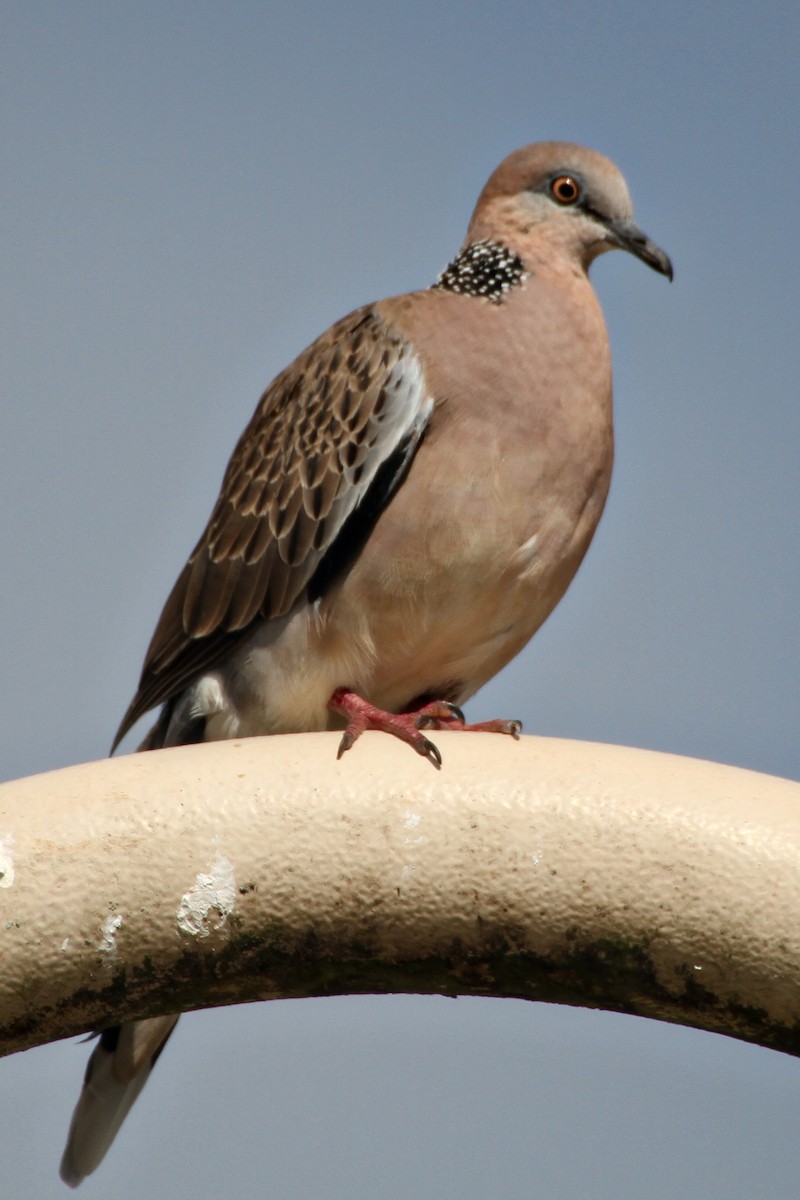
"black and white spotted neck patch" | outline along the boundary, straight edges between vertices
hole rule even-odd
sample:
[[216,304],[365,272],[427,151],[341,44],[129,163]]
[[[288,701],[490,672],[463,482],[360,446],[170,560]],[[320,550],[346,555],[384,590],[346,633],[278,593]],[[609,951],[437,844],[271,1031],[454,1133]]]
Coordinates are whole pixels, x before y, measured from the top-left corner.
[[500,303],[511,289],[522,282],[526,274],[522,260],[506,246],[501,243],[484,240],[469,244],[459,253],[440,274],[433,288],[473,296],[484,297],[495,303]]

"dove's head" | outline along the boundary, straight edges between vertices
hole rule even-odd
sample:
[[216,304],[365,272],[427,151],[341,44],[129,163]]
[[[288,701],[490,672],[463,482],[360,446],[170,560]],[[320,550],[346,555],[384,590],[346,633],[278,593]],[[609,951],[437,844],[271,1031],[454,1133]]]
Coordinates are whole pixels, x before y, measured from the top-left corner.
[[546,258],[555,251],[585,268],[601,253],[615,248],[627,251],[672,280],[672,265],[668,255],[647,237],[633,221],[633,207],[624,177],[609,159],[585,147],[565,142],[540,142],[525,147],[509,155],[491,175],[480,196],[469,228],[468,243],[483,239],[504,242],[533,267],[538,257],[537,248],[541,247]]

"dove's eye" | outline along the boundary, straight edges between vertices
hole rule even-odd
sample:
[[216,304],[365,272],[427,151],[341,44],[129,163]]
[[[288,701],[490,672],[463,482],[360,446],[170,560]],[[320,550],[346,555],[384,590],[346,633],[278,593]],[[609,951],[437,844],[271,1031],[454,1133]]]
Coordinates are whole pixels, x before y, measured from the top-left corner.
[[581,185],[572,175],[561,175],[552,180],[550,187],[550,195],[561,205],[573,205],[581,198]]

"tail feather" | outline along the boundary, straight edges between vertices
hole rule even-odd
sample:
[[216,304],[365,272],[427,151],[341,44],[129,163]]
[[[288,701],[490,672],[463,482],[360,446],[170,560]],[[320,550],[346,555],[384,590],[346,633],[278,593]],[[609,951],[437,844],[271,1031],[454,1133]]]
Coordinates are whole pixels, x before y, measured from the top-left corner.
[[98,1167],[112,1143],[121,1125],[144,1085],[153,1067],[177,1023],[177,1014],[129,1023],[103,1031],[88,1063],[81,1095],[74,1111],[60,1169],[61,1179],[73,1189]]

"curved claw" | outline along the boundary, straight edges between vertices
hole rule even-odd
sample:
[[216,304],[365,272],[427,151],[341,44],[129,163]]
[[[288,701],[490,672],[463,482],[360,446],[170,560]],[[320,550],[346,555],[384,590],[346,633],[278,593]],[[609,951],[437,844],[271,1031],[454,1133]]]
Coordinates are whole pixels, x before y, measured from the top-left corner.
[[430,762],[436,769],[440,769],[442,765],[442,759],[441,754],[436,745],[423,736],[421,740],[421,745],[414,744],[414,748]]
[[415,727],[419,729],[432,729],[449,728],[452,724],[465,725],[466,717],[460,707],[448,701],[434,701],[424,706],[416,715]]
[[350,729],[345,729],[344,733],[342,734],[337,751],[337,760],[341,759],[344,754],[354,745],[355,737]]

